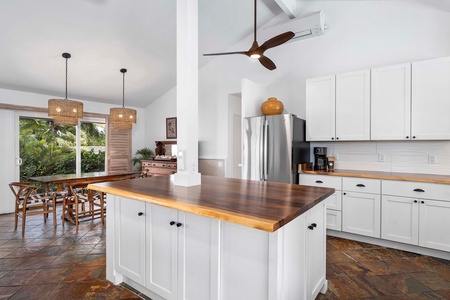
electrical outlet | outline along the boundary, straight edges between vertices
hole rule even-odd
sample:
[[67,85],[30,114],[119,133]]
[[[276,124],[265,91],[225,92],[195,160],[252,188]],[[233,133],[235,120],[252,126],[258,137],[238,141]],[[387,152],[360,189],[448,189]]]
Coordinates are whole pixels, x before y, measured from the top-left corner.
[[432,154],[429,154],[428,157],[428,163],[431,164],[435,164],[436,162],[436,156]]
[[385,162],[385,155],[383,154],[378,154],[378,161],[381,162]]

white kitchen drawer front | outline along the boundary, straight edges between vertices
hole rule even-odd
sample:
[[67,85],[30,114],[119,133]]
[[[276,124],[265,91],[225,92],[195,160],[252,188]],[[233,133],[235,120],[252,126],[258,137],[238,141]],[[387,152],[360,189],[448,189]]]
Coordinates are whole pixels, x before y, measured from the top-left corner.
[[450,201],[450,185],[438,184],[430,183],[412,182],[389,180],[383,180],[382,187],[382,194],[388,195],[408,197],[415,198],[432,199],[444,201]]
[[365,193],[380,194],[381,190],[381,181],[376,179],[354,178],[350,178],[344,177],[343,180],[343,190],[346,191],[361,192]]
[[299,184],[301,185],[314,186],[322,187],[333,188],[337,190],[341,190],[342,188],[342,184],[341,186],[342,179],[341,177],[322,175],[318,175],[300,174],[299,179]]
[[328,209],[339,210],[340,212],[342,205],[342,196],[341,191],[337,191],[332,195],[328,197],[328,198],[324,200],[326,204],[326,208]]
[[341,211],[339,211],[327,209],[326,216],[327,229],[335,230],[338,231],[342,231],[342,215]]

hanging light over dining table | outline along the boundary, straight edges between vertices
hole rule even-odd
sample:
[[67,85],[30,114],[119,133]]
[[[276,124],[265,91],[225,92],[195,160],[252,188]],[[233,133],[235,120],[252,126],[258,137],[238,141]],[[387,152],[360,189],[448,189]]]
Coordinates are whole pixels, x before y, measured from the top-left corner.
[[132,125],[136,123],[137,115],[137,111],[133,109],[125,108],[125,102],[124,98],[125,92],[125,74],[127,71],[127,69],[121,69],[120,71],[123,75],[123,102],[121,108],[110,108],[110,121],[112,125],[116,128],[120,130],[128,130],[132,129]]
[[66,69],[65,92],[65,99],[48,99],[48,116],[54,119],[54,125],[78,125],[78,120],[83,118],[83,103],[78,101],[68,100],[67,96],[68,70],[68,59],[72,56],[68,53],[63,53],[62,56],[66,61]]

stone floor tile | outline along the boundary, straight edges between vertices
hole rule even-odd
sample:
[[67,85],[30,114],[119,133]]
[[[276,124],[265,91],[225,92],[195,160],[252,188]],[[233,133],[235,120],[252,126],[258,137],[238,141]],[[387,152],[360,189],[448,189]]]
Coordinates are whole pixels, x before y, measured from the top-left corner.
[[388,275],[399,274],[403,273],[402,271],[397,269],[388,262],[379,260],[366,260],[364,261],[360,261],[360,264],[371,271],[373,274],[378,275]]
[[347,276],[341,276],[333,279],[329,284],[329,288],[332,293],[336,295],[339,299],[343,300],[347,300],[361,299],[371,297],[370,293],[362,288],[349,277]]
[[23,287],[21,286],[8,286],[4,287],[0,286],[0,299],[3,300],[10,299],[10,297],[14,295],[16,293]]
[[414,273],[410,274],[410,276],[423,284],[436,291],[441,290],[450,290],[450,281],[444,279],[437,274],[433,272],[425,272],[421,273]]
[[428,291],[432,291],[432,289],[415,279],[408,275],[400,274],[402,275],[392,275],[382,276],[383,279],[400,291],[404,294],[421,294],[424,292]]

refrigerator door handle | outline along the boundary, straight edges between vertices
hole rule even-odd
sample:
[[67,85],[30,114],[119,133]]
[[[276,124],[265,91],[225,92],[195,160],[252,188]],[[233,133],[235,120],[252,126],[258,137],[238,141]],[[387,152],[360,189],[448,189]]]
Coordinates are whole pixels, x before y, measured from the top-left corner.
[[265,130],[264,122],[261,123],[260,137],[259,158],[259,173],[260,181],[264,181],[264,139],[264,128]]
[[264,123],[264,139],[263,137],[264,143],[263,147],[264,149],[264,163],[263,161],[264,167],[263,166],[264,171],[264,181],[268,181],[268,137],[269,125],[267,120],[265,120]]

